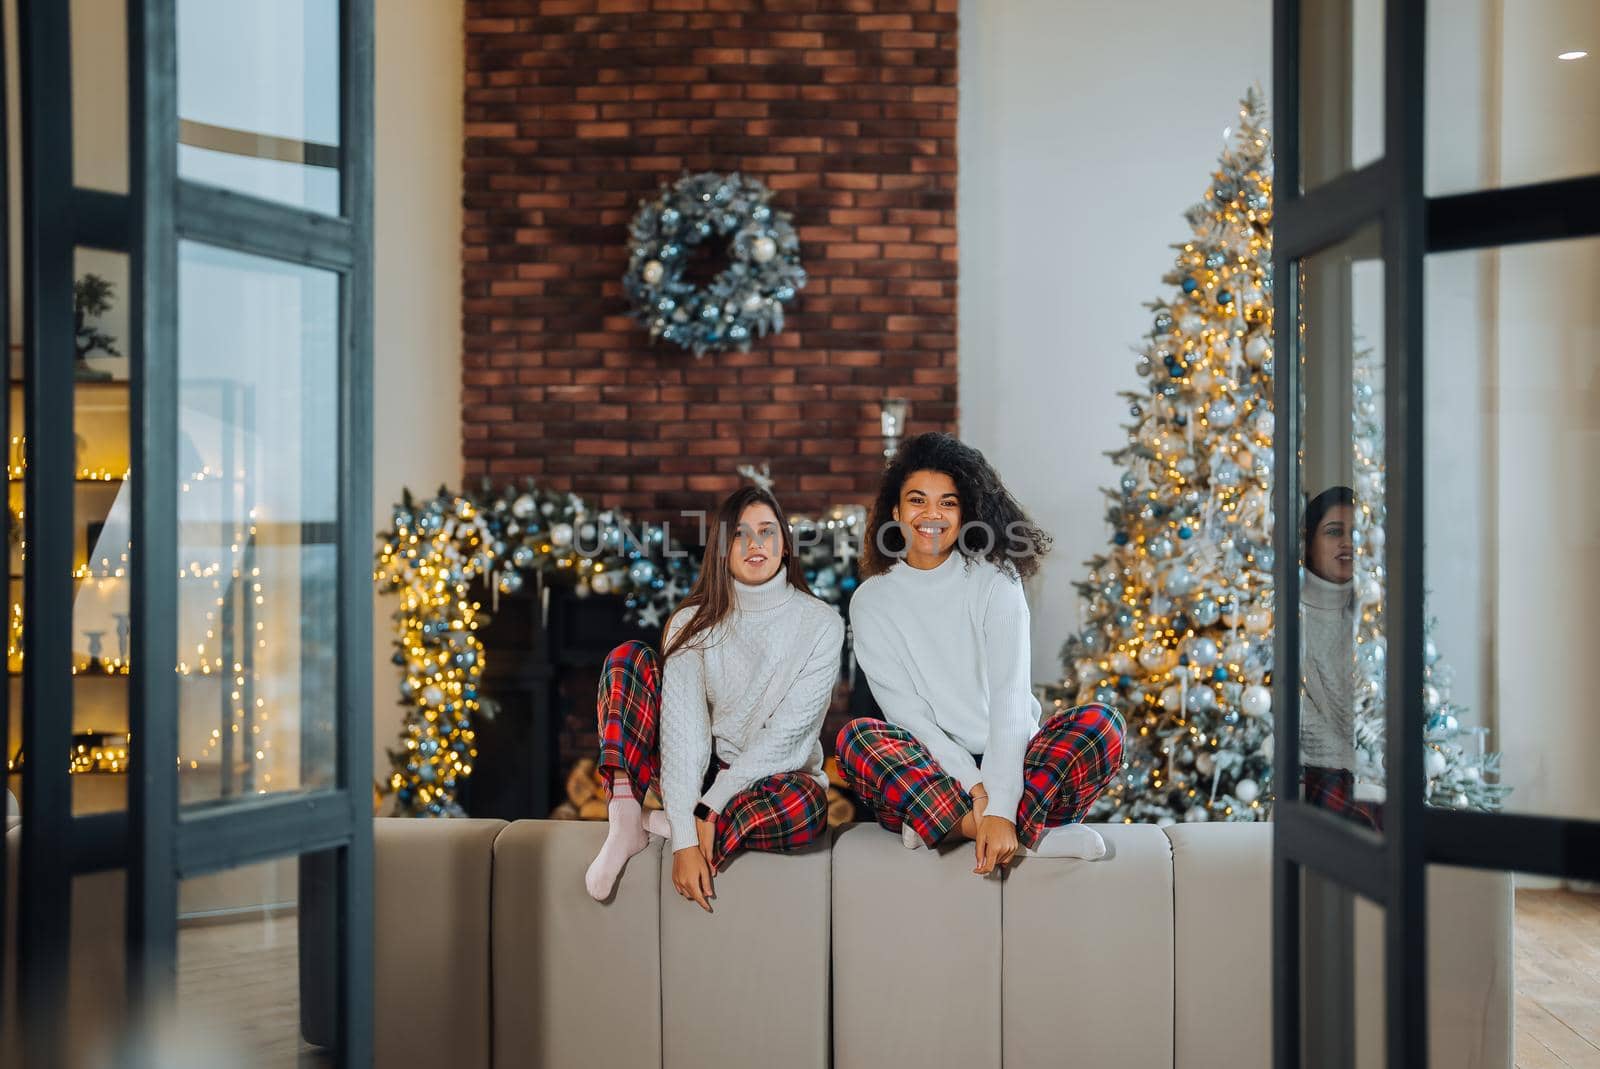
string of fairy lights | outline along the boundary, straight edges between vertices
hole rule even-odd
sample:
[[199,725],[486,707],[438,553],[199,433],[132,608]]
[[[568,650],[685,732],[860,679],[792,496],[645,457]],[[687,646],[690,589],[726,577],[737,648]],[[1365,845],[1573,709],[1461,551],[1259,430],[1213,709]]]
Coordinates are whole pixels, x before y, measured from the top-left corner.
[[[240,752],[264,766],[271,756],[271,712],[264,696],[247,700],[261,676],[253,666],[266,646],[265,593],[259,566],[244,567],[247,547],[257,539],[258,509],[250,508],[244,521],[234,524],[223,559],[189,561],[176,571],[180,583],[207,582],[215,600],[203,612],[204,635],[189,652],[181,653],[174,672],[184,678],[215,678],[229,687],[228,736],[247,735]],[[69,774],[126,772],[132,740],[128,733],[87,730],[74,733],[69,753]],[[230,590],[241,583],[257,610],[250,637],[256,655],[228,663],[218,648],[222,643],[220,614],[226,613]],[[114,558],[104,555],[76,566],[72,573],[75,583],[115,584],[129,578],[129,551],[126,544]],[[133,666],[126,653],[124,629],[117,653],[105,657],[94,653],[72,661],[73,676],[128,676]],[[8,622],[7,664],[13,676],[22,672],[25,646],[24,608],[19,601],[12,602]],[[217,756],[225,736],[221,725],[211,730],[197,751],[177,757],[177,767],[195,772]],[[79,482],[127,482],[131,473],[82,467],[76,475]],[[206,464],[180,484],[180,492],[189,493],[223,475]],[[27,554],[23,511],[12,514],[22,563],[26,566]],[[263,766],[256,790],[261,794],[273,789],[272,769]],[[26,477],[25,465],[14,460],[7,467],[12,481]],[[26,445],[24,436],[12,436],[12,457],[21,456]],[[16,754],[7,757],[8,770],[16,770],[21,765]],[[121,628],[128,624],[126,614],[118,614]]]

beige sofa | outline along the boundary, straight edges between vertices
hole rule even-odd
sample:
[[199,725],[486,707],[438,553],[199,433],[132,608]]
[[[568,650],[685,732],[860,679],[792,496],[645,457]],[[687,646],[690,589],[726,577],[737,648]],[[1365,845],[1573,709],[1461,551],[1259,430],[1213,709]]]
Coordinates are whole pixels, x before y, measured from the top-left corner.
[[[1101,826],[1109,854],[1100,861],[1023,859],[1002,879],[973,877],[969,849],[912,852],[872,824],[839,828],[825,845],[791,856],[744,854],[719,875],[712,916],[676,897],[660,841],[630,861],[612,899],[597,904],[585,894],[581,876],[605,833],[601,823],[379,820],[376,827],[377,1064],[448,1064],[454,1069],[533,1067],[856,1067],[901,1066],[1246,1069],[1270,1065],[1270,826],[1260,825]],[[1429,872],[1431,1063],[1452,1069],[1512,1066],[1511,885],[1506,875],[1436,867]],[[1357,1053],[1371,1052],[1381,1024],[1381,934],[1375,910],[1358,905],[1357,1016],[1366,1023]],[[430,963],[425,993],[416,989],[418,962]]]

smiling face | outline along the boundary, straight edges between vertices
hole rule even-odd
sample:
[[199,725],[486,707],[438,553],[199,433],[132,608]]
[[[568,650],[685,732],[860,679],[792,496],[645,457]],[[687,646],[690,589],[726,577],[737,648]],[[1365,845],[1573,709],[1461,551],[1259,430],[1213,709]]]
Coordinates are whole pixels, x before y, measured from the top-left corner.
[[783,540],[776,515],[771,507],[764,503],[757,502],[748,506],[741,512],[738,527],[729,546],[729,569],[733,577],[748,584],[759,584],[772,578],[783,565]]
[[1335,583],[1350,581],[1354,574],[1353,507],[1348,504],[1331,507],[1322,518],[1312,536],[1307,552],[1307,567],[1322,579]]
[[898,503],[893,512],[893,518],[904,526],[907,548],[907,562],[918,568],[934,567],[943,561],[955,544],[961,525],[961,508],[955,481],[946,473],[929,470],[920,470],[911,473],[902,483]]

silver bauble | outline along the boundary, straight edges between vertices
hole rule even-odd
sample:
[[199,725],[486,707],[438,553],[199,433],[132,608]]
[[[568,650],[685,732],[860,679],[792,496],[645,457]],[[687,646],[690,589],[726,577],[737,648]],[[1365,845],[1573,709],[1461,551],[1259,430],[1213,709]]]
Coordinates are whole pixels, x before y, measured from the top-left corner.
[[1244,689],[1240,704],[1241,709],[1246,715],[1257,718],[1265,718],[1271,712],[1271,692],[1267,687],[1259,685],[1253,685]]
[[1185,651],[1191,663],[1203,668],[1209,668],[1216,664],[1220,655],[1220,651],[1215,640],[1206,636],[1198,636],[1188,641]]

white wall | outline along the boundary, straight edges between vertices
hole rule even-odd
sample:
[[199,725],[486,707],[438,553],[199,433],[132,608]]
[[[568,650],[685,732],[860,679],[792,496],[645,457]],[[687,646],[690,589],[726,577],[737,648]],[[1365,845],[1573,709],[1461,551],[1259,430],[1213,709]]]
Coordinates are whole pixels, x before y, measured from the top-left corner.
[[1071,584],[1084,576],[1083,561],[1110,545],[1100,489],[1120,475],[1103,452],[1119,445],[1128,414],[1116,391],[1141,387],[1130,350],[1150,328],[1145,302],[1167,294],[1160,278],[1173,264],[1172,244],[1189,236],[1181,213],[1204,194],[1222,144],[1222,131],[1237,120],[1238,101],[1252,84],[1271,87],[1270,0],[1216,0],[1198,18],[1190,7],[1158,0],[1007,0],[1003,3],[964,0],[960,8],[959,225],[960,434],[986,454],[1033,517],[1055,536],[1055,548],[1031,586],[1034,679],[1059,679],[1059,645],[1078,624],[1078,598]]
[[[376,0],[376,233],[373,518],[381,530],[405,487],[428,495],[441,484],[457,487],[461,478],[460,405],[461,226],[464,69],[463,0]],[[374,776],[382,780],[390,768],[385,749],[396,741],[402,717],[398,704],[398,670],[390,661],[394,598],[374,596]]]

